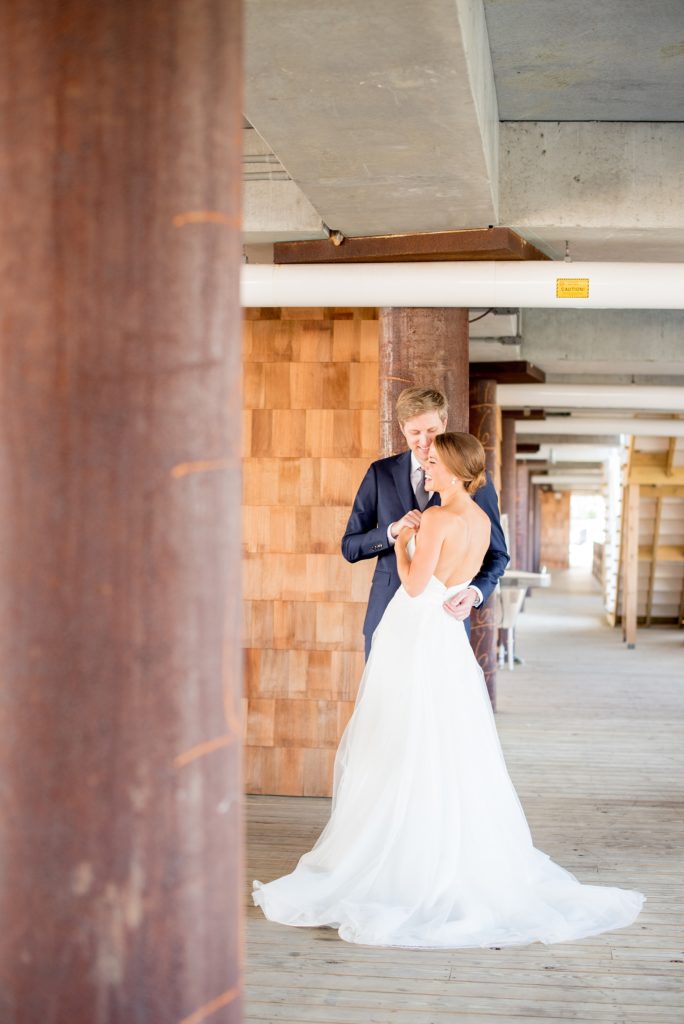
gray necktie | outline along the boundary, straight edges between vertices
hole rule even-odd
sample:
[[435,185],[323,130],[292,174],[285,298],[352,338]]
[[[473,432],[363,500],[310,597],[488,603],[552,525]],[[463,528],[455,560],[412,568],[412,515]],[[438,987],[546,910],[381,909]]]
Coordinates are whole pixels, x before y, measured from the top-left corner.
[[421,512],[424,511],[428,504],[429,500],[428,494],[424,486],[425,476],[425,470],[421,468],[420,473],[420,478],[417,484],[415,493],[419,508]]

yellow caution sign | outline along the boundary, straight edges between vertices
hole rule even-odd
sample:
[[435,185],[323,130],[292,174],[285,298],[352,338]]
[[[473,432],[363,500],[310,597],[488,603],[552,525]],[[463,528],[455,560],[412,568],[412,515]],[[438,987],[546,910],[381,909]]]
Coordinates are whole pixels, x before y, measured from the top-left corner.
[[589,299],[589,278],[557,278],[556,285],[556,298],[563,299]]

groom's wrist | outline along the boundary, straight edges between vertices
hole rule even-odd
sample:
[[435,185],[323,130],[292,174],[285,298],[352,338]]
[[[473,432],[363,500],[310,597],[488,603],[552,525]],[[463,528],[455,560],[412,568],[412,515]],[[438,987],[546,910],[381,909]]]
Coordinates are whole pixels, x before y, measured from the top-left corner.
[[468,588],[473,590],[476,595],[476,599],[473,607],[479,607],[483,602],[483,595],[480,589],[475,585],[471,584]]
[[390,544],[393,545],[396,543],[397,538],[393,535],[392,530],[395,524],[396,523],[390,523],[387,529],[387,537]]

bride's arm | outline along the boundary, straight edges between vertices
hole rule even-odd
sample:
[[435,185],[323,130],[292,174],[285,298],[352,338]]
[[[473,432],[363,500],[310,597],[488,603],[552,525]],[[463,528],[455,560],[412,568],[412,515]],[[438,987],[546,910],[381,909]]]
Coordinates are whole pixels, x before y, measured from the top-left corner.
[[[413,597],[418,596],[426,587],[437,566],[443,541],[439,508],[434,507],[425,510],[422,514],[420,527],[417,533],[411,528],[405,528],[400,532],[395,549],[399,577],[406,591]],[[407,545],[414,532],[416,537],[416,547],[413,559],[409,560]]]

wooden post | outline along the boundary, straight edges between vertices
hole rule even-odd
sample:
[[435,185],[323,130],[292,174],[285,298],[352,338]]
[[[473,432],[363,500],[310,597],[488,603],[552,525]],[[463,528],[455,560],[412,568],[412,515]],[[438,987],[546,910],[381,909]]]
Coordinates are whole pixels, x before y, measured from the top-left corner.
[[0,1019],[5,1023],[121,1024],[193,1021],[232,1024],[241,1020],[242,829],[240,803],[240,314],[238,297],[242,111],[239,0],[206,0],[202,4],[162,0],[66,0],[50,4],[28,1],[2,5],[3,195],[0,359],[0,574],[2,715],[0,719]]
[[404,449],[406,444],[396,419],[395,404],[401,389],[410,386],[436,386],[445,393],[449,402],[448,430],[467,431],[469,420],[469,343],[468,310],[457,308],[382,308],[380,312],[379,363],[380,456],[388,456]]
[[623,628],[623,639],[627,644],[628,649],[633,649],[636,643],[638,586],[638,552],[639,530],[639,505],[640,489],[638,484],[628,483],[625,487],[623,507],[626,518],[625,528],[626,532],[623,550],[622,624]]
[[516,540],[515,519],[517,477],[515,419],[515,414],[504,412],[502,416],[501,463],[501,511],[508,516],[509,546],[509,552],[511,559],[510,566],[516,566],[516,551],[515,544]]
[[[470,432],[479,439],[485,449],[486,461],[486,469],[494,482],[499,478],[499,417],[496,395],[496,380],[477,379],[470,383]],[[473,609],[471,613],[471,645],[485,676],[486,683],[493,708],[496,708],[497,630],[497,609],[495,600],[491,599],[482,609]]]
[[663,499],[660,497],[656,497],[656,509],[652,547],[651,558],[651,568],[648,589],[645,626],[651,626],[653,605],[655,593],[656,577],[658,565],[658,554],[663,504]]

